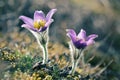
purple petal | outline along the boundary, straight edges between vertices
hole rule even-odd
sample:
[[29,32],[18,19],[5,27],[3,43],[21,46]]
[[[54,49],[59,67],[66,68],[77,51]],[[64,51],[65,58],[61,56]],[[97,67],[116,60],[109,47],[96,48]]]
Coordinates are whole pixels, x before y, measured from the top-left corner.
[[47,21],[45,25],[47,27],[51,26],[49,25],[55,20],[52,19],[48,21]]
[[45,14],[41,11],[35,11],[34,16],[34,22],[36,20],[40,20],[41,19],[45,20]]
[[40,32],[42,32],[46,30],[48,28],[46,27],[42,27],[44,28],[40,28],[39,31]]
[[76,37],[76,32],[72,29],[66,29],[67,33],[72,35]]
[[75,31],[72,29],[67,29],[66,32],[67,30],[67,35],[70,39],[71,37],[72,42],[75,42],[77,40],[76,37],[77,39]]
[[75,42],[73,42],[73,43],[75,47],[79,49],[83,49],[87,46],[85,42],[80,42],[83,40],[79,40]]
[[53,9],[51,10],[50,10],[46,16],[46,19],[47,21],[51,19],[53,15],[57,10],[58,9]]
[[92,39],[88,39],[90,40],[86,41],[86,43],[88,46],[94,44],[96,42]]
[[92,39],[94,39],[98,37],[98,35],[94,34],[90,35],[87,37],[87,40]]
[[33,20],[31,18],[24,16],[20,16],[19,19],[20,19],[26,24],[30,26],[33,26]]
[[81,30],[78,35],[79,40],[80,39],[82,39],[86,40],[86,31],[82,29]]
[[34,31],[38,31],[36,29],[27,24],[24,24],[20,27],[23,27],[27,29],[33,30]]

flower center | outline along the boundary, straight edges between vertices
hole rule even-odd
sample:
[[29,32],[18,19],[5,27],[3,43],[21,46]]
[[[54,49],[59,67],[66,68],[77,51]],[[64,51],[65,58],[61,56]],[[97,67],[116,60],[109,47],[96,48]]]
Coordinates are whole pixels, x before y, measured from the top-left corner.
[[39,29],[42,27],[44,27],[46,22],[45,20],[41,20],[37,21],[34,21],[34,28]]

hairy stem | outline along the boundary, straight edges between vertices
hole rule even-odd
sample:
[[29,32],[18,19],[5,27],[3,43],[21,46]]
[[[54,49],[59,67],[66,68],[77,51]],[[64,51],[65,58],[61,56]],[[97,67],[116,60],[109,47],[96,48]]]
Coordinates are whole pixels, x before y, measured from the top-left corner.
[[72,68],[70,72],[70,74],[74,75],[75,70],[77,66],[75,59],[74,62],[72,64]]
[[83,68],[85,66],[84,55],[83,51],[81,51],[81,53],[79,57],[79,60],[81,60]]
[[39,45],[42,49],[43,53],[43,64],[46,64],[48,60],[48,53],[47,44],[49,39],[48,32],[49,27],[47,30],[41,33],[39,32],[35,32],[29,29],[28,30],[33,34],[37,41]]
[[[70,72],[70,74],[74,75],[75,69],[76,69],[81,58],[82,50],[77,50],[79,51],[75,51],[75,53],[74,52],[73,57],[75,58],[73,58],[72,63],[72,68]],[[77,57],[75,57],[74,56],[75,56],[77,55],[74,55],[75,54],[79,54],[77,56]]]
[[46,44],[42,45],[43,47],[43,64],[46,64],[48,60],[48,52]]

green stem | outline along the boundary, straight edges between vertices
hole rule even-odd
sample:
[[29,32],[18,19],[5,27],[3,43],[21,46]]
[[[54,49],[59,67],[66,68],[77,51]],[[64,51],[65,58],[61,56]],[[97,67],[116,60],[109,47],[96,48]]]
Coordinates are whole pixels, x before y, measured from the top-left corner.
[[43,53],[43,64],[46,64],[48,60],[48,56],[47,43],[49,38],[48,35],[48,28],[47,31],[41,33],[35,32],[29,29],[28,29],[35,37],[36,38],[38,43],[42,49]]
[[[72,60],[72,69],[70,73],[71,74],[74,75],[75,69],[76,69],[81,58],[82,50],[79,51],[75,51],[75,54],[78,54],[77,56],[75,55],[73,56],[74,58],[73,58],[73,60]],[[76,56],[75,58],[74,56]],[[80,55],[79,54],[80,54]]]
[[76,61],[75,59],[74,62],[72,64],[72,69],[70,73],[70,74],[74,75],[75,70],[77,66]]
[[46,44],[42,45],[43,47],[43,64],[46,64],[48,60],[48,52]]
[[82,51],[79,57],[79,60],[81,60],[83,68],[85,66],[84,55],[83,51]]

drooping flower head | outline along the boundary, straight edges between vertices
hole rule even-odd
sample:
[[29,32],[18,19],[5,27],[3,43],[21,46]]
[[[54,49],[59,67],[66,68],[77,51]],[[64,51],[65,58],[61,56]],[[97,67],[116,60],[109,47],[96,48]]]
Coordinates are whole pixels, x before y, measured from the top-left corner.
[[52,18],[53,14],[58,10],[56,9],[52,9],[52,11],[51,9],[45,17],[45,13],[44,15],[43,11],[35,11],[34,14],[34,18],[32,19],[28,17],[24,16],[20,16],[19,19],[21,19],[25,24],[22,25],[22,27],[24,27],[33,31],[38,32],[42,32],[46,30],[54,20]]
[[86,31],[82,29],[81,30],[77,36],[75,32],[73,29],[67,29],[66,32],[67,30],[67,35],[71,40],[74,46],[78,49],[84,49],[85,47],[95,43],[94,39],[97,37],[99,36],[95,34],[89,35],[87,38],[86,33]]

